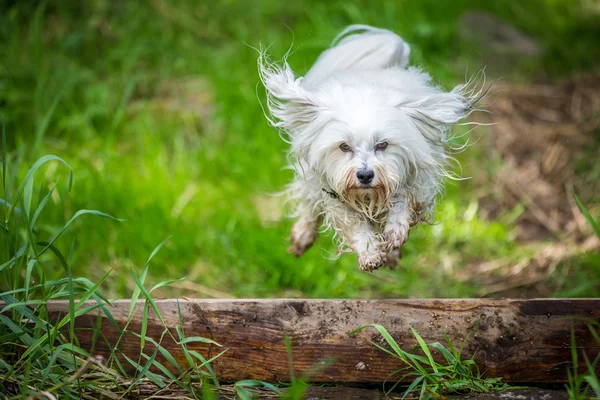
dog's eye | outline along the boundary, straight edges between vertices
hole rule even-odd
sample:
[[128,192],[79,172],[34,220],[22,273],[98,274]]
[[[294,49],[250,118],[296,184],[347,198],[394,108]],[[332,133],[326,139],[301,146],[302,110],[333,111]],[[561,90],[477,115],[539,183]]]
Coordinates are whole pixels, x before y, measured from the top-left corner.
[[378,143],[375,147],[376,150],[384,150],[388,147],[388,143],[386,142],[380,142],[382,143]]
[[342,143],[339,147],[343,152],[347,152],[351,151],[351,146],[346,143]]

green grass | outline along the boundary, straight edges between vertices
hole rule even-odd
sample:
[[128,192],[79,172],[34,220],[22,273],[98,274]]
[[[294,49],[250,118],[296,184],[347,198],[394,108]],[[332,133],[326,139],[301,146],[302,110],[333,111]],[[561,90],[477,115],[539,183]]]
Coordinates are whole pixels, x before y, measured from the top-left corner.
[[[501,379],[492,377],[484,377],[477,367],[473,359],[462,360],[462,353],[464,346],[469,339],[470,331],[466,336],[459,349],[455,348],[451,340],[445,334],[446,346],[438,342],[432,343],[426,343],[420,335],[411,327],[411,331],[418,344],[412,352],[403,350],[384,327],[378,324],[371,324],[362,327],[350,333],[350,336],[364,329],[372,327],[378,331],[391,349],[385,347],[379,344],[372,342],[374,346],[402,362],[405,367],[390,374],[386,381],[396,381],[386,390],[386,394],[392,393],[402,381],[412,381],[408,386],[402,398],[403,399],[412,393],[418,394],[419,399],[425,400],[439,398],[443,396],[467,393],[487,393],[501,390],[512,389],[509,385],[501,382]],[[444,363],[437,362],[433,356],[436,352],[444,358]]]
[[[600,379],[597,372],[600,361],[600,354],[597,354],[594,358],[590,360],[590,356],[583,350],[578,355],[576,343],[576,338],[573,326],[571,329],[571,346],[572,366],[568,371],[568,383],[566,386],[570,400],[586,400],[594,398],[600,398]],[[586,324],[592,335],[596,344],[600,346],[600,337],[598,333],[600,330],[600,322],[593,320],[588,320]],[[585,362],[586,368],[582,371],[578,369],[578,360],[581,356]],[[591,397],[593,392],[596,397]]]
[[[48,209],[55,188],[36,190],[35,181],[45,166],[60,164],[72,175],[73,171],[68,163],[55,156],[48,155],[41,158],[31,167],[15,191],[10,191],[3,185],[5,196],[12,201],[1,201],[2,255],[0,269],[2,282],[0,295],[0,399],[27,399],[44,394],[45,398],[92,399],[102,396],[109,399],[127,398],[130,394],[138,392],[143,384],[153,383],[159,392],[167,392],[175,388],[195,398],[201,398],[209,380],[218,388],[218,381],[210,365],[222,352],[208,360],[202,355],[187,348],[187,343],[200,342],[218,344],[207,338],[185,336],[182,324],[176,327],[176,336],[167,328],[152,296],[153,291],[171,282],[162,282],[148,289],[146,281],[150,264],[164,243],[154,249],[143,268],[130,270],[135,286],[130,298],[132,302],[123,329],[119,329],[120,335],[109,356],[105,359],[97,357],[92,349],[87,350],[79,346],[75,321],[79,317],[97,312],[116,325],[111,302],[103,292],[103,287],[113,278],[109,271],[95,281],[74,274],[74,252],[76,240],[70,235],[71,223],[86,215],[111,219],[116,218],[96,210],[79,210],[47,241],[42,237],[41,220],[37,219]],[[132,358],[122,353],[119,345],[124,336],[137,336],[140,340],[139,356]],[[186,358],[186,366],[180,365],[161,344],[164,338],[169,338],[177,344]],[[164,328],[159,339],[146,336],[150,308]],[[50,315],[48,305],[49,300],[66,300],[69,306],[66,315]],[[69,250],[65,253],[53,245],[64,236],[71,236]],[[140,333],[128,328],[135,315],[142,313]],[[8,165],[5,151],[2,155],[2,182],[6,182]],[[108,341],[100,329],[95,327],[92,335],[99,341]],[[156,358],[159,353],[168,361],[160,365]],[[144,300],[142,307],[134,307],[137,299]],[[63,185],[71,190],[71,180]],[[5,150],[6,134],[1,138]]]
[[[165,280],[149,288],[146,282],[150,266],[168,239],[159,244],[151,253],[143,267],[128,269],[135,286],[129,298],[130,303],[125,322],[117,323],[114,313],[119,311],[102,291],[112,280],[111,269],[96,281],[74,275],[73,266],[75,243],[71,230],[72,223],[86,214],[124,222],[100,211],[83,209],[76,211],[48,242],[40,238],[40,216],[50,205],[49,201],[58,183],[49,190],[34,191],[36,179],[46,166],[57,164],[68,171],[67,193],[71,191],[73,170],[67,162],[54,155],[43,156],[30,167],[15,191],[9,191],[5,183],[10,176],[7,155],[3,150],[0,162],[4,195],[12,201],[0,199],[2,244],[0,306],[0,399],[62,398],[69,399],[107,399],[140,398],[163,395],[207,400],[217,398],[217,392],[226,398],[255,399],[256,387],[275,394],[281,394],[283,399],[301,400],[310,375],[297,377],[291,372],[291,380],[285,393],[273,384],[255,380],[237,381],[230,392],[222,388],[210,364],[228,350],[224,349],[210,358],[188,347],[190,343],[206,343],[222,348],[220,344],[209,338],[185,335],[183,316],[178,302],[179,325],[167,325],[155,301],[153,292],[174,282]],[[67,300],[69,310],[63,315],[50,313],[49,301]],[[185,358],[185,364],[179,363],[163,344],[164,338],[174,343]],[[92,331],[92,349],[80,347],[78,335],[87,330]],[[64,234],[72,237],[69,251],[65,253],[53,246]],[[79,317],[96,315],[97,325],[87,328],[75,323]],[[101,326],[102,318],[117,329],[118,337],[106,337]],[[97,355],[94,349],[98,342],[105,342],[110,352],[106,358]],[[139,351],[135,357],[131,347],[120,348],[125,339],[131,343],[139,338]],[[163,328],[159,337],[148,334],[148,325],[159,323]],[[285,339],[292,367],[291,342]],[[1,137],[2,149],[6,150],[6,132]]]
[[[123,224],[100,220],[87,221],[94,227],[83,230],[74,243],[72,274],[97,280],[113,269],[103,292],[110,298],[127,296],[136,287],[129,268],[142,263],[155,244],[170,236],[147,274],[149,284],[190,276],[191,282],[158,288],[156,296],[215,296],[215,290],[239,297],[460,297],[478,294],[477,285],[455,279],[455,272],[467,263],[504,257],[515,259],[532,253],[515,242],[510,220],[486,221],[477,215],[476,185],[467,182],[451,183],[439,210],[439,224],[415,228],[404,252],[403,268],[369,274],[359,272],[354,255],[343,255],[338,261],[327,258],[336,250],[326,234],[309,253],[297,260],[286,253],[286,241],[291,225],[279,200],[269,195],[281,190],[291,177],[290,171],[284,170],[286,146],[266,122],[257,98],[264,99],[258,84],[255,47],[266,44],[276,60],[292,46],[294,51],[289,60],[295,70],[302,74],[342,28],[351,23],[365,23],[394,29],[412,45],[412,62],[430,71],[436,82],[448,88],[464,80],[465,70],[474,71],[482,67],[478,45],[457,39],[458,19],[465,10],[488,10],[540,40],[545,53],[541,59],[515,64],[506,78],[526,82],[543,77],[555,78],[598,65],[598,21],[577,2],[546,0],[544,8],[536,1],[515,3],[479,1],[327,2],[249,2],[136,1],[119,3],[100,0],[80,5],[76,2],[17,3],[0,11],[0,119],[6,128],[8,147],[4,150],[12,172],[5,183],[9,194],[18,188],[17,176],[43,154],[56,154],[73,166],[75,186],[67,197],[67,186],[61,183],[47,199],[48,206],[40,214],[37,234],[41,240],[50,241],[78,208],[98,209],[126,220]],[[55,181],[66,183],[69,172],[53,163],[42,168],[31,193],[47,193]],[[491,177],[495,167],[476,144],[460,157],[467,177],[479,173],[483,162]],[[579,290],[587,280],[562,280],[557,276],[557,289],[589,296],[598,285]],[[71,237],[61,236],[53,245],[64,253],[70,253]],[[64,272],[58,267],[46,271],[47,279],[58,279]],[[82,229],[82,222],[77,218],[72,228]]]

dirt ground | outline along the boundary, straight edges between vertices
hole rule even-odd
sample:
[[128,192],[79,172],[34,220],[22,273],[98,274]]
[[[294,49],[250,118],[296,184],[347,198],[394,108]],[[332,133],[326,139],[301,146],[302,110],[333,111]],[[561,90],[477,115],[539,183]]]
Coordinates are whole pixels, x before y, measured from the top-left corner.
[[598,206],[592,202],[598,198],[600,171],[597,161],[600,156],[600,75],[584,75],[571,78],[559,84],[539,84],[524,86],[509,84],[495,84],[491,94],[483,100],[483,107],[488,113],[479,113],[473,118],[478,122],[490,124],[489,131],[480,138],[489,157],[501,165],[494,177],[483,172],[473,177],[474,183],[482,188],[479,200],[482,216],[490,219],[513,213],[516,239],[520,244],[534,249],[535,256],[517,262],[506,260],[494,260],[470,265],[462,273],[462,280],[477,277],[485,291],[482,295],[527,297],[551,295],[542,283],[545,277],[552,273],[560,262],[590,250],[599,248],[600,244],[576,204],[571,192],[571,186],[587,207]]

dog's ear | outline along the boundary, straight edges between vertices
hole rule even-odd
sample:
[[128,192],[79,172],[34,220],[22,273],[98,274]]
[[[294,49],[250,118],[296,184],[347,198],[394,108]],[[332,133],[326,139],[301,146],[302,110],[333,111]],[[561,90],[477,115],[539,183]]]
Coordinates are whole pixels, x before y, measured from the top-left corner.
[[439,92],[430,94],[403,102],[399,105],[401,109],[409,115],[421,133],[429,140],[436,143],[440,141],[440,132],[446,127],[455,124],[470,114],[473,110],[473,99],[464,93],[464,86],[458,86],[450,92]]
[[293,137],[302,126],[313,121],[317,117],[318,102],[316,98],[301,86],[302,78],[295,78],[294,74],[288,64],[284,62],[282,66],[277,65],[268,61],[262,53],[258,61],[259,72],[261,80],[265,87],[267,92],[267,104],[270,114],[266,116],[272,126],[283,129],[288,134]]
[[440,126],[445,126],[455,124],[469,114],[472,107],[472,102],[462,91],[462,85],[447,93],[441,92],[427,95],[417,99],[409,101],[400,106],[412,117],[424,123]]

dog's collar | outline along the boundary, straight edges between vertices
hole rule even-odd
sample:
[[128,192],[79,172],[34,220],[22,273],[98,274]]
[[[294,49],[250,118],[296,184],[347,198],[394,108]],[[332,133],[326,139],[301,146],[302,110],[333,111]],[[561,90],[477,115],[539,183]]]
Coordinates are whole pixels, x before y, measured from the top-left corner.
[[339,200],[339,196],[336,192],[332,190],[330,191],[325,188],[322,188],[323,191],[328,194],[331,198]]

